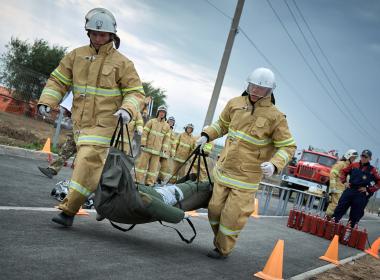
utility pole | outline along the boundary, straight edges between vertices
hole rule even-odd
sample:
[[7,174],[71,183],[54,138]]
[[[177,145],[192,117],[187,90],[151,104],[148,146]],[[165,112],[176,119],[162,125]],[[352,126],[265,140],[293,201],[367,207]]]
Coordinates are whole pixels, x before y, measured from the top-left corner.
[[236,7],[234,16],[224,51],[217,77],[214,87],[211,100],[210,101],[208,109],[204,123],[204,126],[209,125],[213,122],[212,121],[220,93],[229,59],[232,49],[235,37],[238,31],[238,27],[244,4],[245,0],[239,0]]

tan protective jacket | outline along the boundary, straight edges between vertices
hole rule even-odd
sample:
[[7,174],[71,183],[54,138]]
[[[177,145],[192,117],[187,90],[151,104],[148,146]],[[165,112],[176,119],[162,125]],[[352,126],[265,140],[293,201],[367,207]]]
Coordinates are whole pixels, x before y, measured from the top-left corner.
[[116,50],[113,46],[113,41],[99,48],[98,54],[92,46],[84,46],[73,50],[62,59],[59,65],[52,73],[40,97],[39,104],[44,104],[53,108],[57,106],[68,89],[72,87],[74,96],[72,110],[72,115],[74,135],[77,140],[77,145],[92,145],[109,146],[110,138],[117,123],[117,119],[113,114],[120,108],[127,110],[134,120],[142,105],[144,100],[144,91],[139,77],[132,62]]
[[158,118],[153,118],[146,123],[143,133],[141,141],[142,150],[155,155],[159,155],[164,154],[169,155],[170,149],[170,136],[171,130],[169,124],[163,119],[159,120]]
[[195,138],[190,134],[186,133],[188,132],[184,132],[179,135],[175,141],[174,150],[175,150],[175,154],[173,159],[176,161],[183,163],[195,148]]
[[169,152],[165,154],[163,153],[160,154],[160,156],[167,159],[170,158],[174,157],[175,153],[175,141],[177,136],[173,129],[171,127],[169,133],[170,133],[169,138],[169,148],[168,150]]
[[344,168],[345,168],[350,164],[349,161],[344,161],[340,160],[332,166],[330,173],[329,193],[342,193],[345,189],[345,187],[343,183],[341,182],[340,177],[340,171]]
[[280,173],[294,153],[296,148],[295,142],[289,130],[285,116],[271,102],[270,96],[263,98],[252,105],[248,96],[239,96],[230,100],[225,107],[218,120],[203,131],[209,136],[209,142],[226,134],[227,138],[219,159],[213,171],[214,179],[218,183],[232,188],[250,190],[254,191],[258,189],[259,183],[262,178],[262,174],[260,164],[269,160],[277,168],[277,172]]

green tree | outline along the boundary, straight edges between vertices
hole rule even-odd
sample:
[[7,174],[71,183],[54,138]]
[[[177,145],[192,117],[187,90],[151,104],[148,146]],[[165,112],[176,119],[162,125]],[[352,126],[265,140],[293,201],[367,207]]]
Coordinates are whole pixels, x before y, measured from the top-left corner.
[[3,53],[0,58],[2,65],[0,72],[0,80],[12,93],[15,98],[27,101],[33,100],[39,98],[46,81],[50,74],[58,65],[65,54],[67,48],[58,46],[50,47],[47,41],[42,39],[37,39],[32,43],[15,38],[12,37],[10,41],[6,46],[7,51]]
[[165,94],[166,91],[160,88],[154,88],[156,87],[152,86],[152,82],[143,82],[143,86],[144,90],[146,96],[148,96],[152,97],[153,101],[153,106],[152,115],[155,116],[157,111],[157,108],[162,105],[166,105],[166,98],[167,96]]

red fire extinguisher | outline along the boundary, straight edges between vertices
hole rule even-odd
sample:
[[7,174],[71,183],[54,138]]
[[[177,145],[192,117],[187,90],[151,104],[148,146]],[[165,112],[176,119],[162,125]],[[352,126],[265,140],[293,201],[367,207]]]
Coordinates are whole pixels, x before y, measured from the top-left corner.
[[324,236],[326,224],[327,220],[324,218],[322,218],[318,220],[317,225],[317,236],[322,237]]
[[360,233],[358,229],[358,225],[356,224],[354,228],[353,227],[352,232],[348,242],[348,246],[355,248],[358,242],[359,237],[359,233]]
[[330,240],[332,239],[335,229],[335,225],[336,223],[332,221],[327,220],[325,224],[325,229],[324,238]]
[[320,217],[316,215],[317,216],[313,216],[311,217],[310,228],[310,233],[314,235],[318,234],[317,233],[317,225],[318,221],[320,218]]
[[299,217],[295,228],[299,230],[301,230],[303,226],[305,218],[306,213],[303,210],[299,215]]
[[311,221],[313,217],[311,214],[311,213],[306,214],[305,212],[304,222],[301,230],[306,233],[310,232]]
[[292,209],[289,214],[288,225],[288,227],[294,228],[296,225],[297,219],[298,221],[298,216],[300,215],[300,211],[296,209]]
[[351,237],[352,229],[350,221],[349,220],[347,224],[344,228],[340,237],[340,243],[344,245],[347,245],[350,238]]
[[358,241],[356,245],[356,248],[360,250],[364,251],[366,243],[368,238],[368,234],[366,230],[367,229],[362,229],[364,230],[359,230],[359,236]]

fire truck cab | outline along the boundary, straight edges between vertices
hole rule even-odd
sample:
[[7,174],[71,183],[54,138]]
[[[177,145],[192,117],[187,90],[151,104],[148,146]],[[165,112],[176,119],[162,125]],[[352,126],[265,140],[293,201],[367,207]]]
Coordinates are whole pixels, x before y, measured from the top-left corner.
[[281,185],[287,187],[319,194],[322,194],[328,192],[330,170],[338,159],[335,152],[323,152],[314,150],[310,148],[307,150],[303,150],[300,158],[297,162],[294,158],[290,163],[282,176]]

